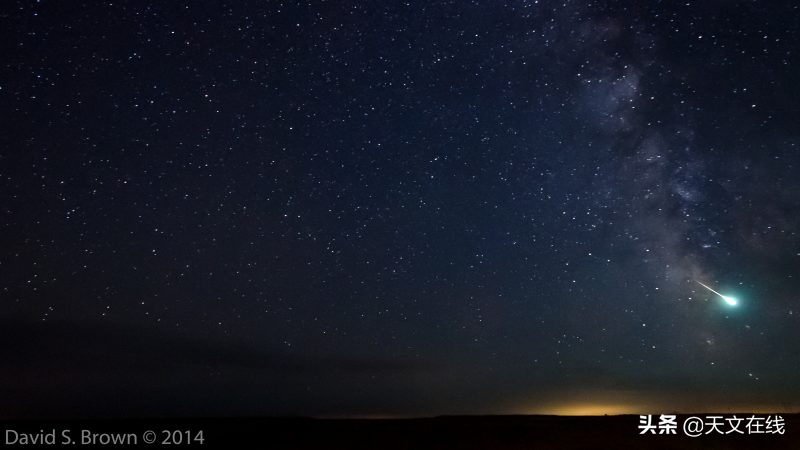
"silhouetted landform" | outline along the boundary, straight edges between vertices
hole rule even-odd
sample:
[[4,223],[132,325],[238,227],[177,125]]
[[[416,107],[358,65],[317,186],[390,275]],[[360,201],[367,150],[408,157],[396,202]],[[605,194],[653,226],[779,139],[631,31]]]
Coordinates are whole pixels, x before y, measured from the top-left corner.
[[403,449],[534,449],[633,449],[637,450],[710,448],[729,449],[800,449],[800,416],[783,416],[787,421],[785,435],[706,435],[695,438],[687,437],[680,429],[676,435],[639,435],[639,416],[625,416],[579,417],[555,416],[453,416],[424,419],[389,420],[316,420],[276,421],[265,426],[271,430],[270,448]]
[[[583,417],[561,416],[449,416],[413,419],[318,419],[304,418],[168,420],[102,421],[61,421],[47,426],[93,429],[106,432],[142,432],[147,429],[204,430],[204,445],[180,446],[186,448],[342,449],[352,450],[399,449],[457,449],[461,450],[480,449],[506,450],[519,449],[629,449],[633,450],[684,449],[800,449],[800,415],[783,415],[785,434],[709,434],[694,438],[686,436],[679,427],[675,435],[640,435],[638,415]],[[33,421],[3,422],[4,428],[41,429],[42,423]],[[681,415],[677,421],[680,425],[687,416]],[[751,414],[737,414],[737,417],[749,417]],[[697,414],[701,417],[714,414]]]

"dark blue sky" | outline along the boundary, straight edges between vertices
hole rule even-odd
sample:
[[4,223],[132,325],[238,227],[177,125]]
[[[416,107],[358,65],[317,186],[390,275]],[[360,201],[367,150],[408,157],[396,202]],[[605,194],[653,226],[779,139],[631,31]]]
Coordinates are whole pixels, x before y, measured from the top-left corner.
[[[5,3],[0,14],[0,201],[0,314],[5,340],[1,389],[10,415],[71,414],[336,415],[420,415],[450,413],[570,412],[664,411],[739,408],[783,410],[797,408],[800,359],[799,235],[800,9],[788,2],[528,2],[59,2]],[[740,300],[734,308],[700,286],[698,281]]]

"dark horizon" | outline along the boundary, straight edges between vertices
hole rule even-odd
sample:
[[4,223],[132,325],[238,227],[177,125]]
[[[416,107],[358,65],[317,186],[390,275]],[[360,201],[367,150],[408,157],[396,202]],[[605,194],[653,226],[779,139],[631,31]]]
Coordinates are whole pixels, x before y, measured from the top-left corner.
[[[657,393],[609,388],[590,390],[568,385],[533,393],[523,385],[496,398],[509,398],[527,391],[528,401],[492,403],[483,397],[466,403],[467,392],[443,401],[441,395],[430,392],[404,392],[394,397],[384,396],[378,404],[373,399],[374,392],[363,393],[353,389],[354,382],[377,376],[398,377],[427,373],[430,378],[440,377],[442,368],[388,359],[363,359],[342,355],[332,355],[264,353],[244,345],[161,333],[155,330],[137,332],[103,323],[39,322],[0,322],[0,340],[18,343],[0,351],[0,395],[4,400],[5,418],[107,418],[186,417],[209,418],[302,417],[326,419],[427,418],[446,416],[503,416],[507,415],[608,416],[646,414],[736,413],[740,412],[787,414],[797,413],[797,407],[787,401],[776,399],[772,407],[763,396],[749,401],[745,397],[736,404],[709,395],[699,396],[692,401],[677,398],[678,392],[661,391]],[[343,390],[336,396],[289,390],[300,381],[339,387]],[[207,392],[202,389],[221,385],[227,389]],[[786,392],[776,388],[774,395],[779,396]],[[347,406],[351,411],[341,412],[342,406]]]

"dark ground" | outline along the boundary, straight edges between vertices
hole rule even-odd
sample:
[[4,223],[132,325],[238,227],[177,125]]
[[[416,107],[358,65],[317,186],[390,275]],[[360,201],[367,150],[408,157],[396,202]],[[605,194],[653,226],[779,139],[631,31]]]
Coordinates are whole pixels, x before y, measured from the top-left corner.
[[[49,423],[45,426],[40,422],[3,422],[4,428],[38,430],[64,427],[79,430],[83,428],[106,432],[135,432],[140,435],[147,429],[204,430],[205,445],[177,446],[181,448],[200,448],[331,449],[460,449],[638,449],[800,449],[800,415],[785,415],[785,435],[764,434],[752,435],[708,435],[695,438],[686,437],[680,428],[686,415],[678,418],[679,429],[677,435],[639,435],[639,416],[630,415],[602,417],[516,416],[455,416],[424,419],[306,419],[302,418],[197,420],[81,421],[65,421]],[[165,446],[152,444],[151,448]],[[736,414],[741,417],[750,415]]]
[[427,419],[389,420],[328,420],[275,422],[265,426],[270,436],[270,448],[413,449],[527,449],[536,448],[559,449],[685,449],[701,448],[706,449],[800,449],[800,442],[799,426],[800,417],[794,416],[787,420],[788,435],[748,435],[705,436],[698,438],[676,435],[671,436],[639,435],[638,416],[583,417],[533,416],[488,416],[484,417],[442,417]]

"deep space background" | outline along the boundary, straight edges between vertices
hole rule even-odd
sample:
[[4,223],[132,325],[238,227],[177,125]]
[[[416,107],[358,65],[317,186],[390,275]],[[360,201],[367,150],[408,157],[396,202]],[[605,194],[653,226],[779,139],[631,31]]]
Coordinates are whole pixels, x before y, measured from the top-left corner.
[[[446,414],[795,411],[800,403],[800,105],[800,6],[788,1],[329,1],[59,2],[5,1],[0,8],[0,407],[4,416],[241,416],[288,415],[382,417]],[[739,300],[733,308],[699,285],[698,281]]]

